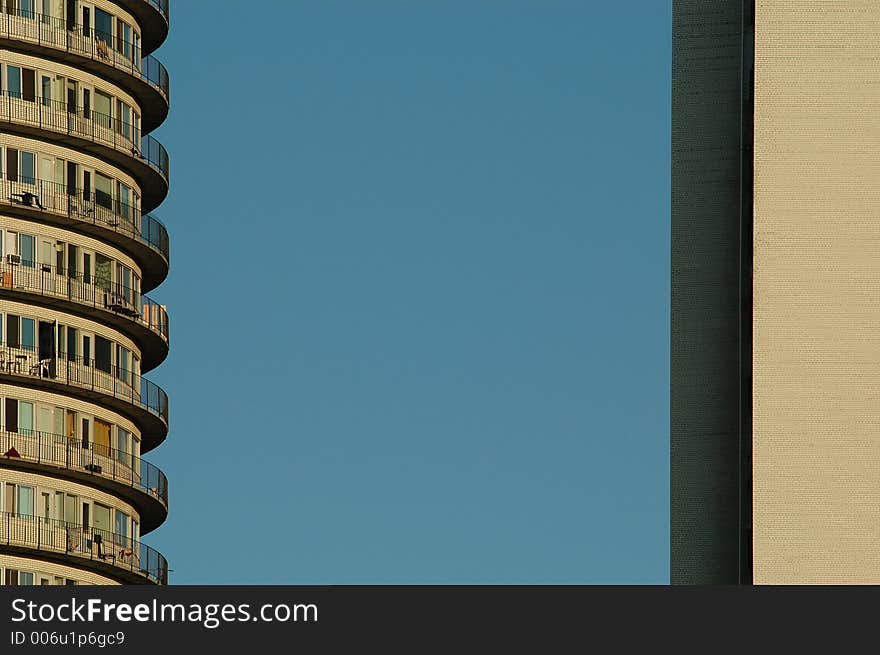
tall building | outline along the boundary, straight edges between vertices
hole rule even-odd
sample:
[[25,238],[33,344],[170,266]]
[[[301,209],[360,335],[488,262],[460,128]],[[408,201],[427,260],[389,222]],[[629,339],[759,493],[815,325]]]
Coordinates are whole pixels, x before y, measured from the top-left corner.
[[170,327],[165,306],[147,296],[169,273],[169,239],[164,225],[152,214],[168,193],[169,161],[166,151],[149,133],[161,124],[169,111],[169,80],[165,68],[152,55],[168,34],[168,0],[0,0],[0,582],[13,585],[92,584],[166,584],[169,570],[164,556],[140,540],[167,519],[168,485],[164,473],[141,457],[164,441],[168,431],[168,399],[164,391],[143,376],[167,358]]
[[880,113],[880,3],[853,0],[673,0],[671,454],[671,582],[705,584],[879,583],[880,579],[880,189]]

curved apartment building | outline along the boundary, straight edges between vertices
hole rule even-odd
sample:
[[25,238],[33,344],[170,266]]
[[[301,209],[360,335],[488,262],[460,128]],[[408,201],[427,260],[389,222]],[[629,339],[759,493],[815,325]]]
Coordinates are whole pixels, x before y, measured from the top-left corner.
[[165,558],[141,539],[167,519],[168,486],[165,474],[142,457],[163,442],[168,432],[168,400],[164,391],[144,377],[168,356],[169,324],[165,306],[147,296],[166,278],[169,268],[169,239],[164,225],[152,214],[168,193],[169,161],[165,148],[149,134],[168,116],[169,88],[167,70],[151,55],[168,34],[168,0],[0,0],[0,584],[166,584],[169,570]]

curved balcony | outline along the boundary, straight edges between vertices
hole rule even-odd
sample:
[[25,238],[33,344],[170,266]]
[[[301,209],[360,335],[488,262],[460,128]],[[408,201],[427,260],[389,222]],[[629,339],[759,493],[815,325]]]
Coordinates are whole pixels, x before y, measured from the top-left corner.
[[112,0],[118,5],[122,7],[136,19],[142,30],[143,53],[147,54],[155,50],[163,43],[167,36],[169,28],[169,0]]
[[4,91],[0,96],[0,122],[22,135],[45,140],[47,132],[55,136],[50,140],[91,154],[129,172],[137,181],[141,189],[143,210],[148,211],[158,206],[167,196],[170,164],[167,152],[156,139],[148,135],[142,136],[137,126],[87,108],[78,107],[36,96],[32,99],[22,93]]
[[167,228],[152,215],[141,215],[138,208],[98,191],[81,189],[53,182],[19,176],[17,180],[3,179],[0,170],[0,211],[21,218],[46,222],[82,233],[107,242],[132,255],[141,269],[143,290],[149,291],[161,284],[168,274],[170,254],[170,244]]
[[92,359],[55,351],[52,343],[40,343],[39,348],[29,343],[6,344],[0,347],[0,382],[58,393],[95,403],[128,417],[140,428],[142,444],[141,452],[145,453],[159,445],[168,435],[168,398],[166,393],[155,384],[131,371],[110,363],[110,354]]
[[48,560],[70,565],[86,567],[112,578],[135,584],[167,584],[168,569],[167,560],[157,551],[127,536],[100,529],[52,519],[2,512],[0,516],[0,548],[5,552]]
[[45,468],[51,469],[48,474],[103,488],[114,495],[123,499],[137,509],[141,520],[141,531],[144,535],[162,524],[167,517],[168,507],[168,481],[163,472],[153,465],[129,453],[91,442],[85,442],[63,435],[17,428],[14,432],[0,430],[0,466],[46,474]]
[[168,72],[158,60],[151,56],[142,57],[141,46],[121,39],[115,35],[90,29],[53,17],[18,8],[18,14],[0,13],[0,46],[43,57],[48,56],[83,70],[89,71],[120,86],[136,99],[143,115],[143,130],[148,133],[161,124],[168,115],[170,94]]
[[102,282],[97,275],[85,274],[23,259],[17,256],[11,256],[0,263],[0,296],[31,303],[83,316],[113,327],[129,336],[141,349],[141,371],[147,372],[155,368],[168,356],[169,323],[166,308],[130,287],[108,281]]

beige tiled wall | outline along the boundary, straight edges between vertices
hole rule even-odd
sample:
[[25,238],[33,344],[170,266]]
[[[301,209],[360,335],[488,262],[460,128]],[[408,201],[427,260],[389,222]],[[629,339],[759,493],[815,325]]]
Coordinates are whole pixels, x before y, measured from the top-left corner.
[[754,264],[754,388],[753,427],[754,579],[756,583],[880,583],[880,2],[873,0],[756,0]]

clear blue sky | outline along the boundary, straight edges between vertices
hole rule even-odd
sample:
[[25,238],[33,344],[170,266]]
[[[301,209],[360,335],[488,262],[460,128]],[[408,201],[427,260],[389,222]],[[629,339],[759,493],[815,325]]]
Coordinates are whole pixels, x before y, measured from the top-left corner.
[[667,0],[346,0],[269,0],[263,3],[175,0],[170,40],[156,53],[171,72],[173,111],[156,134],[172,156],[172,193],[157,213],[172,233],[172,274],[152,296],[170,306],[173,354],[150,377],[170,393],[172,429],[166,444],[148,455],[170,478],[171,511],[168,523],[143,539],[167,555],[175,584],[482,583],[666,583],[668,579],[669,112],[671,3]]

